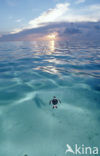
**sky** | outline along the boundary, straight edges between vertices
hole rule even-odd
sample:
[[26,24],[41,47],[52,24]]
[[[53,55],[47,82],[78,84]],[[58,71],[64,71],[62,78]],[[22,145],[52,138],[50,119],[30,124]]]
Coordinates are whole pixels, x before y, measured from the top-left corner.
[[0,38],[4,35],[12,34],[16,34],[21,32],[27,29],[28,30],[34,29],[34,30],[38,28],[39,29],[42,27],[44,27],[53,23],[57,23],[72,22],[76,23],[79,22],[95,22],[95,23],[100,21],[100,0],[0,0]]

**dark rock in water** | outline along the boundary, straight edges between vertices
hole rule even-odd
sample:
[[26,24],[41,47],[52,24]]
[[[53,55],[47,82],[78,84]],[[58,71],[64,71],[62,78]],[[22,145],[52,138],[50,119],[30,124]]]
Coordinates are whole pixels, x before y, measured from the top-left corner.
[[24,156],[28,156],[26,153]]

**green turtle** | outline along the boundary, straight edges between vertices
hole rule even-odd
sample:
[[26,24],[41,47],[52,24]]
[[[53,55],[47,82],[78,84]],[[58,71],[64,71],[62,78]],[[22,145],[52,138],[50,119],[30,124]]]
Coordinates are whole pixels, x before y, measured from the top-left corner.
[[53,105],[53,109],[56,108],[57,108],[57,104],[62,102],[60,100],[56,98],[56,97],[55,95],[51,101],[50,99],[49,105],[52,104]]

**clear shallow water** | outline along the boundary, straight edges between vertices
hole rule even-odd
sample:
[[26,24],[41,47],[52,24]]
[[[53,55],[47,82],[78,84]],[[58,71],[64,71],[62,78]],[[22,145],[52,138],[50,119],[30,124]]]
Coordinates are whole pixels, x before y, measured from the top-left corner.
[[[48,42],[12,42],[0,43],[0,156],[24,156],[25,153],[29,156],[64,156],[66,149],[66,144],[72,145],[76,144],[81,145],[92,146],[90,147],[96,146],[100,147],[100,78],[100,43],[94,42],[77,43],[73,42],[60,42],[50,41]],[[54,95],[58,97],[62,102],[57,109],[52,110],[52,106],[47,105]],[[69,156],[72,154],[68,153],[67,155]]]

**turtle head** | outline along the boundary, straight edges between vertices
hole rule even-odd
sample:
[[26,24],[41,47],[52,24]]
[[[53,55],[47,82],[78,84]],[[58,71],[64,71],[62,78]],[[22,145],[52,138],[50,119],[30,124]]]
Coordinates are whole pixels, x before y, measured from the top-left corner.
[[52,98],[56,98],[56,96],[55,96]]

